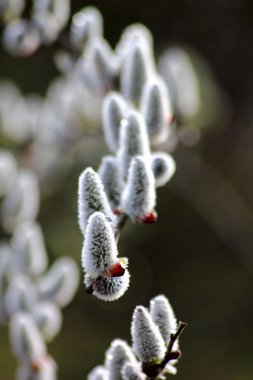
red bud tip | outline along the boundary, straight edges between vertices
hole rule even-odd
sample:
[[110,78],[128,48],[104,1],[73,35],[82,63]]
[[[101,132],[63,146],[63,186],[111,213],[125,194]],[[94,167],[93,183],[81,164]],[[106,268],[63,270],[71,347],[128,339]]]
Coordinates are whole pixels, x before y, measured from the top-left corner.
[[121,214],[121,210],[117,208],[116,207],[113,211],[114,214],[116,215],[120,215]]
[[170,353],[170,360],[176,360],[180,358],[181,356],[181,351],[177,350],[179,351],[174,351]]
[[125,272],[125,268],[123,268],[121,264],[119,262],[117,263],[110,268],[109,269],[109,275],[112,277],[118,277],[123,276]]
[[138,222],[145,224],[152,224],[156,222],[157,220],[157,215],[155,211],[152,211],[152,212],[145,216],[141,218],[139,218]]
[[41,363],[38,361],[36,361],[32,363],[31,366],[32,370],[36,373],[39,373],[41,369]]
[[175,123],[176,119],[176,118],[175,114],[171,114],[169,117],[168,122],[169,120],[169,125],[173,125]]

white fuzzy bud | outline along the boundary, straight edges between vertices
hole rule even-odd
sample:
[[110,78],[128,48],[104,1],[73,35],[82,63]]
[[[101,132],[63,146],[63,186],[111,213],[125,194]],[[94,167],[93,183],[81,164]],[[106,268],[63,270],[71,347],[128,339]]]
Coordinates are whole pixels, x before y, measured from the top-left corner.
[[109,380],[109,375],[107,369],[104,368],[106,367],[100,366],[96,366],[88,375],[87,380]]
[[3,39],[4,44],[7,51],[11,54],[17,56],[27,56],[32,54],[36,51],[39,46],[41,41],[40,36],[38,32],[32,24],[24,20],[15,20],[10,23],[6,28],[4,32]]
[[84,80],[86,80],[93,89],[99,91],[103,93],[113,88],[116,75],[118,74],[119,66],[118,60],[108,43],[105,39],[101,38],[97,38],[91,41],[85,52],[83,67],[83,72]]
[[113,214],[109,202],[105,193],[103,185],[101,180],[98,174],[91,168],[88,168],[83,171],[79,178],[78,199],[78,209],[79,225],[81,230],[83,234],[85,234],[86,226],[89,218],[94,212],[99,211],[104,213],[109,218],[113,219]]
[[156,152],[152,154],[151,162],[151,166],[155,179],[155,186],[158,187],[163,186],[171,179],[174,174],[176,170],[176,164],[174,158],[170,155],[166,153],[162,152]]
[[180,116],[186,120],[195,117],[199,111],[201,106],[201,101],[199,84],[197,76],[189,55],[181,47],[171,47],[161,57],[159,61],[159,69],[170,89],[174,90],[175,107]]
[[163,359],[166,352],[166,348],[162,337],[158,328],[153,321],[147,309],[142,306],[137,306],[135,310],[134,310],[131,328],[131,332],[133,345],[133,351],[137,356],[139,360],[145,363],[160,363]]
[[89,217],[82,253],[82,265],[85,272],[95,278],[106,273],[111,267],[117,263],[118,259],[117,257],[118,253],[117,247],[112,227],[109,221],[107,221],[105,215],[100,212],[95,212]]
[[110,150],[114,153],[118,148],[119,136],[119,132],[122,119],[126,118],[128,108],[127,104],[123,97],[117,92],[110,92],[105,98],[103,103],[102,110],[102,122],[104,133],[105,140]]
[[123,378],[121,374],[122,369],[125,363],[129,363],[128,362],[132,364],[137,365],[137,361],[131,349],[126,342],[120,339],[115,339],[111,344],[109,348],[106,353],[105,360],[105,367],[107,368],[109,372],[109,376],[110,380],[123,380]]
[[39,280],[37,285],[39,294],[41,300],[50,301],[55,302],[59,307],[64,307],[70,303],[74,296],[79,284],[79,271],[75,261],[68,257],[62,257],[55,262],[46,275]]
[[150,152],[149,141],[147,133],[147,129],[142,115],[138,112],[132,111],[127,118],[122,121],[120,131],[120,137],[118,154],[119,166],[122,173],[122,178],[127,178],[129,166],[131,161],[134,156],[139,155],[143,156],[148,161],[150,157]]
[[172,108],[169,96],[167,87],[163,79],[159,77],[153,77],[153,79],[149,80],[145,86],[144,89],[141,101],[141,111],[144,116],[146,122],[148,133],[152,143],[162,143],[166,141],[170,133],[170,129],[171,123],[173,119],[173,115]]
[[11,318],[10,323],[10,339],[13,351],[16,356],[23,362],[32,364],[40,361],[40,359],[44,357],[46,353],[46,348],[43,340],[32,318],[28,313],[24,312],[18,312]]
[[29,310],[36,301],[37,303],[37,293],[34,286],[28,277],[22,275],[18,275],[11,280],[8,288],[5,294],[4,298],[4,302],[7,315],[10,316],[21,310]]
[[19,18],[25,6],[25,0],[2,0],[0,3],[0,14],[5,16],[4,17],[8,20],[11,19],[15,19]]
[[123,367],[121,372],[122,378],[124,380],[145,380],[146,378],[146,377],[142,372],[140,367],[132,364],[130,363],[125,363]]
[[10,247],[6,244],[1,244],[0,247],[0,298],[2,297],[7,289],[9,281],[8,277],[9,277],[10,266],[11,264],[12,251]]
[[102,36],[103,30],[103,21],[101,13],[95,7],[89,6],[91,7],[86,7],[81,10],[73,16],[72,20],[70,36],[71,41],[76,45],[81,48],[85,45],[90,41],[91,41],[95,38]]
[[36,276],[44,272],[47,266],[48,261],[44,239],[41,228],[37,223],[31,222],[24,222],[18,226],[14,233],[12,240],[12,246],[14,254],[14,264],[17,270],[27,274],[31,276]]
[[137,156],[132,160],[129,172],[127,184],[123,193],[121,207],[124,212],[134,221],[142,223],[150,223],[155,222],[156,218],[155,217],[154,210],[156,199],[155,186],[154,181],[154,177],[150,167],[143,157]]
[[19,368],[18,373],[17,379],[20,380],[57,380],[57,367],[55,362],[50,356],[46,355],[35,362],[30,365],[31,364],[22,363],[21,367]]
[[126,56],[122,63],[121,74],[121,91],[124,97],[129,100],[138,105],[142,94],[143,89],[148,78],[152,75],[153,67],[153,58],[150,49],[147,48],[147,44],[143,43],[142,40],[137,39],[132,41],[129,45],[125,52]]
[[98,172],[103,183],[105,191],[113,211],[116,211],[120,205],[121,195],[123,187],[123,183],[118,166],[118,162],[116,158],[112,156],[104,156],[101,164],[99,168]]
[[8,317],[7,315],[6,308],[4,300],[4,296],[9,284],[9,275],[11,264],[12,251],[11,251],[10,247],[6,244],[2,244],[1,246],[0,244],[0,324],[1,322],[5,323]]
[[35,175],[29,170],[24,169],[19,171],[8,193],[4,199],[2,207],[2,215],[3,223],[4,227],[7,232],[13,231],[14,228],[23,221],[34,220],[37,216],[39,208],[40,199],[40,195],[39,190],[38,181]]
[[128,52],[132,45],[136,40],[139,40],[141,44],[146,45],[147,50],[148,50],[152,51],[153,47],[153,38],[151,33],[147,28],[145,25],[136,23],[138,24],[133,24],[129,26],[125,29],[115,50],[118,56],[123,60],[128,58]]
[[[159,295],[151,300],[150,305],[150,314],[154,322],[158,327],[161,334],[165,342],[167,347],[171,338],[171,334],[175,333],[177,329],[177,322],[172,308],[167,298],[163,295]],[[178,347],[177,341],[173,344],[173,349],[177,349]]]
[[40,332],[45,340],[45,341],[50,342],[59,332],[61,328],[62,322],[62,317],[61,313],[59,309],[55,304],[48,302],[40,302],[33,306],[30,311]]
[[39,30],[43,40],[46,43],[50,43],[54,41],[58,35],[60,31],[65,25],[69,17],[70,11],[70,0],[38,0],[34,2],[32,14],[32,18]]
[[8,190],[16,174],[17,168],[16,160],[12,154],[6,150],[2,149],[0,149],[0,196],[4,195]]
[[94,295],[101,300],[106,301],[113,301],[119,299],[126,291],[129,285],[130,276],[128,271],[126,268],[123,275],[119,277],[102,277],[100,276],[95,279],[87,275],[85,277],[85,284],[87,289],[92,286],[93,292]]

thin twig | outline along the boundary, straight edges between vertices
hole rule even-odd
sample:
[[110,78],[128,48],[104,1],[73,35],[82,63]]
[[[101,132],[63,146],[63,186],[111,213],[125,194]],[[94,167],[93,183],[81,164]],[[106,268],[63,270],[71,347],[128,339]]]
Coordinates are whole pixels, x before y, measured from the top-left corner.
[[164,361],[167,359],[168,359],[167,362],[172,359],[170,357],[170,356],[172,352],[173,348],[175,342],[179,337],[180,336],[187,325],[185,322],[181,322],[180,320],[178,328],[175,334],[171,334],[171,338],[169,343],[166,355]]

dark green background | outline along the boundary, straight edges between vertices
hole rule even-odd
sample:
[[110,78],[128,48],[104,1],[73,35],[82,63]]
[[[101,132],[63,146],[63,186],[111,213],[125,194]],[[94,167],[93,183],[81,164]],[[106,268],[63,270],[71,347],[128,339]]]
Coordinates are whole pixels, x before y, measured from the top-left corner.
[[[75,301],[64,311],[64,321],[61,333],[49,346],[49,351],[59,364],[59,380],[85,379],[87,374],[94,366],[103,362],[104,352],[113,338],[119,337],[130,341],[130,324],[132,311],[137,304],[147,305],[151,297],[163,293],[170,299],[178,318],[187,322],[188,326],[181,339],[182,358],[178,366],[177,380],[251,380],[253,375],[252,321],[253,317],[252,277],[253,271],[253,181],[252,177],[253,167],[253,113],[252,109],[253,95],[253,1],[234,0],[136,1],[105,0],[89,3],[73,0],[73,6],[76,10],[85,5],[95,4],[103,13],[105,24],[105,35],[114,46],[123,28],[134,22],[142,22],[150,28],[154,35],[157,54],[170,43],[185,43],[196,49],[209,64],[226,98],[228,110],[228,115],[223,122],[202,126],[202,140],[193,148],[179,146],[175,153],[178,170],[172,182],[158,191],[158,223],[153,226],[137,226],[129,224],[122,234],[119,245],[120,255],[130,257],[131,287],[122,299],[113,303],[103,303],[85,294],[85,286],[81,285]],[[98,167],[100,154],[98,150],[94,156],[84,157],[59,185],[55,193],[43,200],[39,219],[45,232],[50,259],[63,255],[70,255],[80,262],[81,236],[76,223],[76,199],[78,175],[85,166],[91,164]],[[25,92],[44,92],[51,78],[57,74],[51,59],[51,49],[43,48],[30,59],[15,59],[0,51],[0,77],[7,77],[17,82]],[[0,328],[0,380],[14,380],[15,361],[10,353],[6,329]],[[101,155],[107,150],[102,144]]]

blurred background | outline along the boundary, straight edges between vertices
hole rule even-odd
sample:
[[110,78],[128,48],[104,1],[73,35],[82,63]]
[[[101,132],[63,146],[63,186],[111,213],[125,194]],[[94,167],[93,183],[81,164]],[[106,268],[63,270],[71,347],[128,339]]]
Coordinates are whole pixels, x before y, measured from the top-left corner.
[[[187,119],[180,128],[179,142],[173,152],[177,165],[177,171],[170,183],[158,190],[157,212],[159,217],[157,223],[151,226],[139,226],[129,223],[122,233],[119,244],[120,257],[129,256],[131,279],[131,286],[125,296],[117,302],[105,303],[87,295],[82,283],[72,304],[65,309],[63,327],[60,334],[49,346],[49,351],[59,365],[59,380],[85,379],[88,372],[95,366],[103,362],[104,354],[112,339],[119,337],[130,342],[130,325],[133,309],[138,303],[147,306],[151,297],[162,293],[169,297],[178,319],[188,322],[188,326],[181,338],[181,347],[183,354],[178,366],[177,380],[251,380],[253,375],[253,350],[252,345],[253,321],[253,144],[253,2],[248,0],[207,0],[203,2],[188,0],[127,1],[115,0],[86,2],[75,0],[73,4],[73,13],[86,5],[96,5],[104,16],[105,36],[114,47],[123,29],[131,23],[142,22],[153,32],[157,57],[170,46],[179,46],[185,49],[196,73],[201,91],[201,106],[197,114]],[[100,129],[92,133],[84,132],[83,152],[69,170],[62,175],[52,189],[44,191],[39,219],[45,235],[50,261],[67,254],[80,262],[82,239],[77,223],[77,183],[80,172],[88,165],[98,167],[101,156],[107,152]],[[53,48],[42,48],[29,58],[17,58],[10,56],[1,46],[0,55],[0,77],[14,81],[24,94],[37,93],[44,95],[51,80],[59,74],[53,63]],[[16,363],[10,351],[6,329],[0,328],[0,379],[13,380]]]

